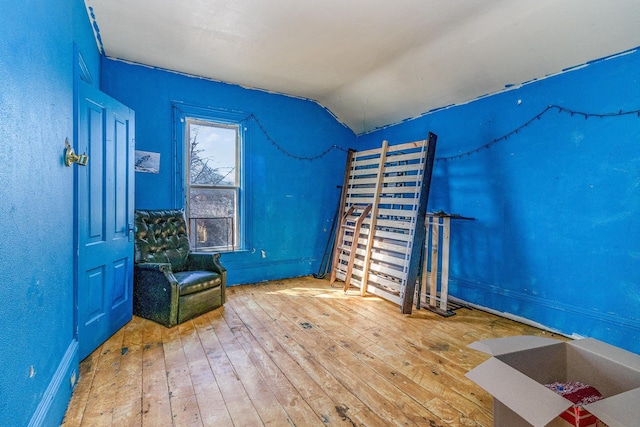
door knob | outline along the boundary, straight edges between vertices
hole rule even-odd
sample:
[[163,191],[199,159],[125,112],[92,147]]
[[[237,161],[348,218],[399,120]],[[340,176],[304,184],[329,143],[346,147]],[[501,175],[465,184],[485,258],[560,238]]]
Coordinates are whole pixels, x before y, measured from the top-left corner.
[[88,157],[85,153],[81,155],[77,155],[69,144],[68,139],[65,139],[65,150],[64,161],[66,166],[69,167],[74,163],[76,163],[82,166],[86,166],[88,161]]
[[129,241],[133,241],[133,237],[135,232],[137,231],[137,227],[132,223],[128,223],[128,237]]

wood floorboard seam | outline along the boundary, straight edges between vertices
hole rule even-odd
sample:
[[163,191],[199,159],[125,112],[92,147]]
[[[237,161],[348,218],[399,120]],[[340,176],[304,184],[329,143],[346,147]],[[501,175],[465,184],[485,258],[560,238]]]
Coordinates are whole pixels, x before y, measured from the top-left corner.
[[495,315],[462,307],[452,317],[444,318],[428,310],[416,310],[410,315],[401,315],[399,306],[372,295],[360,296],[359,289],[332,288],[326,280],[302,277],[229,287],[225,306],[169,329],[148,320],[135,317],[80,363],[79,377],[62,425],[66,427],[124,426],[129,427],[260,427],[368,426],[488,427],[493,424],[491,396],[464,376],[489,356],[466,347],[476,340],[515,335],[558,336]]

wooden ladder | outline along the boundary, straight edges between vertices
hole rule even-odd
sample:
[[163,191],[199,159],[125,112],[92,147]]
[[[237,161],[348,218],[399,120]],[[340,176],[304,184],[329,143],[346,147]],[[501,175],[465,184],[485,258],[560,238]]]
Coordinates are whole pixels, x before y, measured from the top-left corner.
[[371,212],[372,206],[370,205],[361,206],[357,205],[351,205],[345,213],[342,218],[338,234],[339,239],[336,243],[334,254],[332,274],[330,280],[330,286],[334,283],[338,274],[344,275],[344,291],[346,292],[349,288],[360,235],[360,230],[363,222]]

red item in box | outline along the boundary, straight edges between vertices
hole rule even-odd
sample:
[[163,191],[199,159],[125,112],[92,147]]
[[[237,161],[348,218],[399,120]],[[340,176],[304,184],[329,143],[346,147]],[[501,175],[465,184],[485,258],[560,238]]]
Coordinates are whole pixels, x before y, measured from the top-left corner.
[[545,386],[560,395],[571,401],[574,405],[559,416],[575,427],[580,427],[605,426],[596,417],[584,409],[582,406],[603,399],[603,397],[599,391],[593,387],[576,381],[563,383],[557,382],[550,384],[546,384]]

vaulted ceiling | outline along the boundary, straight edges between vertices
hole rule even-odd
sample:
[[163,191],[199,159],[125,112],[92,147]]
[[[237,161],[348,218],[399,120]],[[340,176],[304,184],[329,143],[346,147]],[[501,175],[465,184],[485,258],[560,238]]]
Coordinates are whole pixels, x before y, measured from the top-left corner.
[[326,107],[357,134],[422,114],[436,108],[465,102],[559,72],[565,69],[640,46],[640,0],[171,0],[84,0],[97,32],[98,46],[106,56],[250,87],[314,100]]

